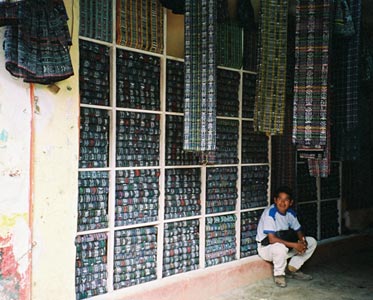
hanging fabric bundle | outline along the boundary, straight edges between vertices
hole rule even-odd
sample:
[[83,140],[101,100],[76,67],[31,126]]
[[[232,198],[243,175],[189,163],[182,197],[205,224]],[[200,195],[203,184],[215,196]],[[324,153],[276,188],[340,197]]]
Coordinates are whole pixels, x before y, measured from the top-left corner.
[[[342,6],[344,10],[345,19],[350,20],[343,28],[347,27],[347,30],[341,31],[340,19],[334,20],[339,25],[334,27],[333,45],[332,78],[334,87],[332,96],[333,126],[333,143],[336,156],[335,158],[341,160],[355,160],[360,158],[361,154],[361,145],[362,141],[360,121],[360,111],[359,78],[360,70],[359,66],[360,46],[361,8],[361,0],[350,0],[348,4],[346,0],[339,0],[337,4],[337,13]],[[352,33],[351,26],[354,30]]]
[[[10,12],[8,9],[8,18],[9,22],[5,32],[4,48],[5,52],[5,65],[7,70],[14,76],[24,78],[24,82],[31,82],[43,84],[48,84],[65,79],[73,75],[73,71],[69,51],[69,46],[71,46],[71,39],[67,24],[67,15],[64,4],[62,0],[40,0],[37,5],[31,1],[23,1],[17,2],[16,9],[16,14],[13,6],[10,18]],[[2,11],[0,15],[4,15]]]
[[295,72],[294,89],[293,137],[293,142],[297,147],[303,157],[310,160],[315,159],[320,163],[323,160],[328,160],[323,162],[324,167],[320,168],[310,168],[311,175],[327,177],[329,173],[329,152],[326,148],[330,146],[328,129],[329,130],[327,114],[328,102],[328,77],[330,30],[331,0],[297,0],[296,11]]
[[203,0],[199,1],[189,0],[185,0],[185,74],[184,111],[184,150],[207,152],[216,150],[216,60],[215,56],[216,50],[216,31],[217,9],[216,0]]
[[288,0],[282,1],[263,1],[261,7],[259,28],[260,32],[258,59],[259,64],[256,91],[256,97],[254,119],[255,129],[266,134],[282,134],[283,130],[285,103],[286,69],[287,51],[287,35],[288,13]]
[[162,53],[164,48],[163,41],[163,26],[164,22],[163,17],[163,8],[159,0],[117,0],[117,43],[125,46],[158,53]]

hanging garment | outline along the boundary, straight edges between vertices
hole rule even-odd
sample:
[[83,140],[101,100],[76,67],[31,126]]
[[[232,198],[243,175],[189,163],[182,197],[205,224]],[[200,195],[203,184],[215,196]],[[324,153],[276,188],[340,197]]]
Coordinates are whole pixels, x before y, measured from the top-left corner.
[[163,41],[163,26],[164,22],[163,15],[163,8],[158,0],[118,0],[117,3],[117,43],[129,47],[158,53],[162,53],[164,48]]
[[18,23],[18,12],[20,1],[16,2],[10,2],[7,0],[1,0],[0,3],[0,26],[13,25],[17,25]]
[[242,65],[242,29],[237,22],[229,21],[218,24],[217,39],[217,64],[220,66],[224,66],[233,68],[240,69]]
[[285,103],[285,98],[287,47],[288,1],[272,2],[274,1],[263,1],[261,7],[259,28],[260,32],[258,59],[259,64],[256,91],[256,98],[254,118],[254,123],[256,131],[263,132],[267,134],[282,134],[283,130]]
[[43,84],[48,84],[65,79],[73,75],[73,71],[69,51],[69,47],[72,43],[67,24],[67,15],[64,4],[62,0],[42,0],[36,5],[31,1],[24,1],[17,3],[17,25],[8,26],[5,31],[4,47],[5,53],[5,68],[14,76],[24,78],[24,82],[31,82]]
[[359,62],[360,50],[361,5],[361,0],[349,0],[351,16],[355,30],[353,36],[347,36],[338,34],[334,34],[333,38],[332,57],[332,75],[333,87],[332,102],[333,140],[335,152],[335,158],[339,160],[355,160],[360,158],[361,152],[361,144],[362,140],[360,123],[361,115],[361,105],[359,89],[360,87],[360,66]]
[[[354,23],[348,2],[346,1],[348,0],[337,0],[335,4],[335,11],[334,16],[333,33],[335,36],[339,36],[348,37],[353,36],[355,33],[355,27]],[[351,4],[354,0],[350,0]]]
[[216,51],[216,31],[217,17],[216,0],[204,0],[198,1],[190,0],[186,0],[185,5],[185,76],[184,109],[184,150],[193,151],[215,151],[216,147]]

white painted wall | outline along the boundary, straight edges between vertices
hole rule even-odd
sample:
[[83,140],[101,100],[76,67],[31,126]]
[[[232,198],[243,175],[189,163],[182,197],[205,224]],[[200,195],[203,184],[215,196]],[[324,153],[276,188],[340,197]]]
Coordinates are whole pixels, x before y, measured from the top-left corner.
[[[31,278],[26,278],[26,283],[31,283],[31,296],[23,295],[21,299],[50,300],[68,300],[75,299],[75,247],[77,200],[77,178],[79,139],[78,42],[78,8],[79,0],[65,0],[65,5],[70,18],[69,26],[73,31],[73,45],[70,51],[76,75],[64,81],[57,83],[60,89],[57,94],[52,93],[45,85],[35,85],[34,113],[31,115],[30,86],[11,76],[4,68],[4,53],[0,51],[0,223],[0,236],[15,233],[16,238],[12,239],[11,243],[19,259],[19,272],[28,266],[27,253],[32,244]],[[0,281],[0,299],[6,300],[9,295],[2,295]],[[29,206],[29,191],[32,195],[32,207]],[[34,130],[30,127],[33,115]],[[33,170],[33,176],[30,177],[30,164]],[[0,40],[2,44],[3,35],[1,30]],[[33,152],[30,163],[30,148]],[[74,14],[74,26],[71,19]],[[33,141],[31,148],[29,141]]]

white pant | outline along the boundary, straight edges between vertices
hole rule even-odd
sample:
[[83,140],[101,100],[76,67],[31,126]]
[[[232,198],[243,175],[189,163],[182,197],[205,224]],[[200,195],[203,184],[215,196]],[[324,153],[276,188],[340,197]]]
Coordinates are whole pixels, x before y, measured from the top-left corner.
[[259,242],[258,247],[258,253],[260,257],[267,261],[273,262],[274,268],[274,276],[285,275],[285,270],[287,263],[287,259],[291,257],[289,264],[291,266],[298,270],[312,255],[315,250],[317,245],[317,241],[312,237],[305,237],[308,244],[307,250],[302,254],[298,254],[296,250],[293,249],[289,250],[284,244],[280,243],[276,243],[265,246],[261,246]]

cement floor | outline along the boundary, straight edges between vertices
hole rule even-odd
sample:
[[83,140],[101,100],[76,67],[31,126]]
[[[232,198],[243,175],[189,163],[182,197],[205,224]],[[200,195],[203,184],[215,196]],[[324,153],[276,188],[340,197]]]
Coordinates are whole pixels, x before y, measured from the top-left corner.
[[305,265],[301,270],[313,276],[313,281],[304,282],[290,279],[287,280],[288,286],[285,288],[280,288],[275,285],[272,278],[264,280],[236,289],[230,291],[220,295],[209,298],[208,300],[369,300],[373,300],[373,247],[369,246],[370,247],[354,252],[354,255],[349,254],[339,255],[336,252],[336,257],[332,260],[309,266]]

